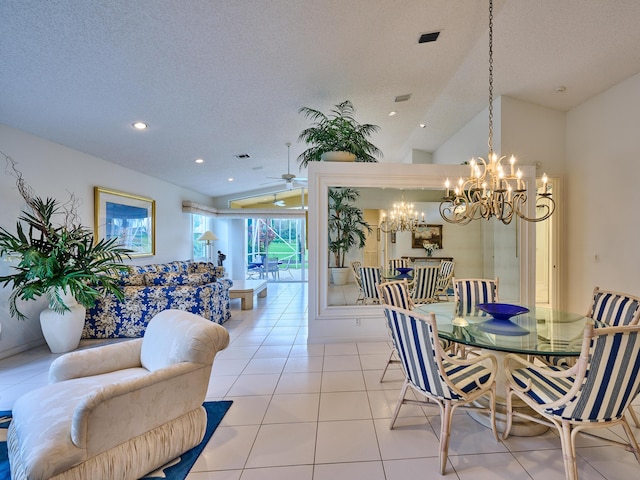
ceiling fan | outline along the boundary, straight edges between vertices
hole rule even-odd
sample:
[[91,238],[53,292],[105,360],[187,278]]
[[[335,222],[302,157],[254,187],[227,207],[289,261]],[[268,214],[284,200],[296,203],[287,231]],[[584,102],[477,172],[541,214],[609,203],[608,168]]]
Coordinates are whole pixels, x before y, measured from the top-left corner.
[[277,194],[273,194],[273,200],[263,201],[264,202],[259,202],[259,204],[271,204],[278,207],[282,207],[286,206],[286,205],[285,201],[281,199],[279,201],[277,198]]
[[287,190],[292,190],[294,187],[294,180],[298,184],[306,185],[306,179],[300,178],[290,172],[290,149],[291,143],[287,142],[285,145],[287,146],[287,173],[281,175],[281,177],[266,177],[269,178],[276,179],[285,181],[285,186]]

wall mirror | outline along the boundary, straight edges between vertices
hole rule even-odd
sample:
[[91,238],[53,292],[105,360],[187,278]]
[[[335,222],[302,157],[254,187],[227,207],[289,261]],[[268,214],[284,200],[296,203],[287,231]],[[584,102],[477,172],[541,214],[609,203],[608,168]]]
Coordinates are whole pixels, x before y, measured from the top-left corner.
[[[390,210],[394,202],[402,201],[413,202],[417,210],[425,213],[425,224],[442,226],[441,234],[442,248],[433,252],[432,257],[454,257],[457,276],[492,278],[499,275],[501,300],[527,303],[533,298],[532,289],[535,283],[531,278],[535,254],[527,247],[534,242],[535,227],[526,222],[513,222],[509,226],[493,221],[475,221],[465,226],[449,224],[440,217],[439,205],[445,178],[455,179],[467,174],[468,167],[457,165],[330,163],[320,162],[309,166],[309,311],[310,339],[318,329],[314,321],[329,320],[344,321],[343,326],[333,321],[323,324],[341,330],[340,336],[346,335],[345,329],[361,322],[352,320],[380,316],[380,307],[376,305],[355,305],[355,298],[347,297],[348,293],[340,294],[329,281],[328,222],[328,192],[330,187],[354,187],[361,193],[356,204],[365,211],[365,218],[372,227],[365,249],[348,253],[346,265],[352,260],[360,260],[365,264],[382,266],[388,259],[405,256],[428,257],[425,249],[415,248],[411,232],[398,232],[394,235],[379,230],[380,212]],[[525,178],[535,176],[533,168],[524,167]]]

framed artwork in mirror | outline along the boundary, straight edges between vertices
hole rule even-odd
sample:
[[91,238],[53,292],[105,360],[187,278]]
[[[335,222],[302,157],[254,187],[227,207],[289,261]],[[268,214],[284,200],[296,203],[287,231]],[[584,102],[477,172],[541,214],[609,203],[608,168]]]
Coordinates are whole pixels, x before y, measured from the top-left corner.
[[426,225],[415,232],[412,233],[412,248],[424,248],[422,244],[426,241],[429,243],[437,245],[437,249],[442,249],[442,229],[443,225]]
[[150,256],[155,254],[155,200],[133,194],[98,187],[94,187],[94,234],[96,239],[118,239],[117,244],[133,250],[132,257]]

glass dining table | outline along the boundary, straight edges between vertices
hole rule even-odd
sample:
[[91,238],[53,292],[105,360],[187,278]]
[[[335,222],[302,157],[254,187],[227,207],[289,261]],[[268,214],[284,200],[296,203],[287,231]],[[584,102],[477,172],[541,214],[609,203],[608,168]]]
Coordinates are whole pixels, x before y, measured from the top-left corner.
[[530,311],[513,317],[506,322],[498,322],[489,315],[467,316],[462,317],[455,315],[455,302],[443,302],[417,306],[415,310],[423,314],[433,312],[436,316],[438,335],[442,338],[473,347],[508,353],[514,353],[527,355],[568,356],[579,356],[585,324],[588,319],[584,315],[551,309],[546,307],[527,307]]
[[[483,353],[491,353],[497,357],[499,370],[496,378],[497,425],[500,432],[504,428],[506,406],[505,393],[504,358],[509,352],[525,356],[541,356],[578,357],[580,353],[585,325],[589,319],[583,315],[536,306],[528,307],[529,311],[512,317],[506,321],[502,320],[498,321],[489,315],[456,316],[454,302],[442,302],[416,306],[415,311],[422,314],[435,313],[439,337],[471,347],[483,349]],[[511,434],[519,436],[530,436],[542,434],[548,427],[516,418]],[[488,416],[477,412],[470,412],[471,416],[485,426],[490,426]],[[514,400],[514,407],[525,408],[524,404],[519,403]]]

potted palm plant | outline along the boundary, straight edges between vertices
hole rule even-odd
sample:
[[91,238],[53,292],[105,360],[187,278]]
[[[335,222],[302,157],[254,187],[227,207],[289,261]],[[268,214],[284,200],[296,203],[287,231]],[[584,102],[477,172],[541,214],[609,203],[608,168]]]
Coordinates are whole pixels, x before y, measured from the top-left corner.
[[364,218],[363,211],[353,203],[359,198],[359,193],[356,189],[347,187],[330,188],[328,197],[329,207],[328,232],[328,246],[333,262],[329,261],[332,281],[336,285],[341,285],[345,283],[349,273],[349,269],[345,267],[345,260],[347,252],[354,247],[364,248],[366,241],[366,233],[371,232],[371,228]]
[[[312,121],[312,125],[300,133],[298,140],[306,143],[311,146],[298,156],[301,167],[306,167],[309,162],[315,161],[328,160],[327,156],[331,154],[333,162],[342,158],[347,161],[368,162],[377,162],[376,158],[382,155],[379,149],[369,141],[369,137],[379,130],[379,126],[370,124],[360,124],[354,117],[355,109],[350,101],[346,100],[335,106],[328,115],[308,107],[301,108],[299,112]],[[337,152],[349,154],[347,159],[344,155],[334,156]]]
[[80,224],[74,195],[65,205],[52,198],[44,199],[33,194],[32,190],[24,181],[13,160],[5,156],[16,177],[18,190],[26,202],[26,209],[18,219],[15,234],[0,226],[0,256],[12,261],[13,273],[0,277],[0,283],[4,287],[11,286],[12,292],[9,298],[10,315],[24,320],[25,316],[19,309],[17,300],[34,300],[44,296],[49,300],[49,307],[41,313],[40,318],[43,334],[52,352],[59,353],[77,348],[82,333],[86,307],[91,307],[99,296],[110,293],[122,300],[123,296],[116,274],[128,267],[121,263],[124,257],[128,257],[131,250],[119,246],[116,239],[95,241],[92,231]]

